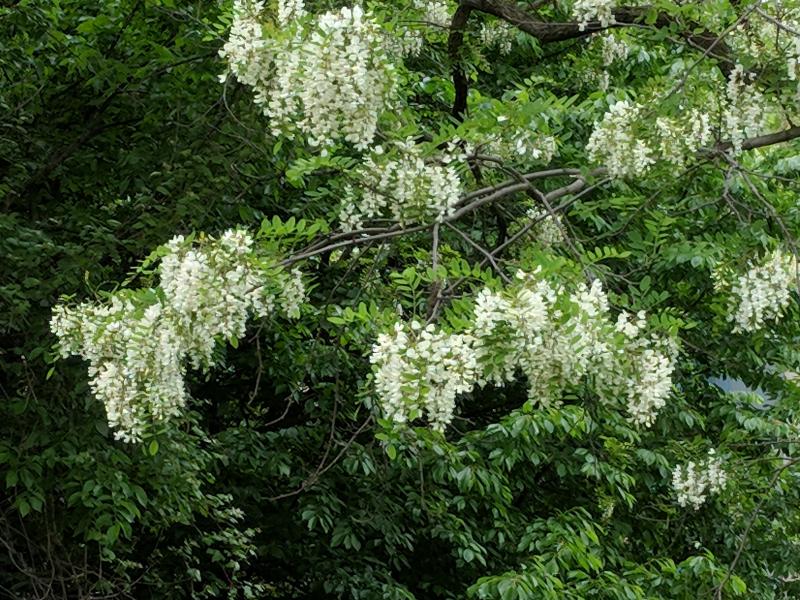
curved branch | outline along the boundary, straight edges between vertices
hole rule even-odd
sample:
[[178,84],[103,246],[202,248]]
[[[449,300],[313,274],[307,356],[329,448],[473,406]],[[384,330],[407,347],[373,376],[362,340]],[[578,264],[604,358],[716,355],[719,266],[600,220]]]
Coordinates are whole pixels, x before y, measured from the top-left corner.
[[[487,13],[504,20],[533,37],[543,44],[585,37],[598,32],[613,28],[636,26],[651,26],[657,28],[665,28],[676,23],[675,19],[665,13],[658,13],[654,22],[650,23],[645,22],[650,11],[648,6],[619,8],[613,11],[615,22],[604,25],[597,21],[588,22],[583,28],[578,22],[557,23],[541,21],[509,0],[462,0],[459,6]],[[689,23],[681,34],[689,45],[702,50],[722,63],[720,68],[726,76],[733,64],[730,48],[714,34],[707,31],[693,33],[693,24]]]
[[[747,139],[742,142],[742,150],[749,150],[772,145],[792,140],[800,137],[800,126],[796,126],[789,129],[774,133]],[[727,142],[719,149],[725,149],[731,147],[731,143]]]

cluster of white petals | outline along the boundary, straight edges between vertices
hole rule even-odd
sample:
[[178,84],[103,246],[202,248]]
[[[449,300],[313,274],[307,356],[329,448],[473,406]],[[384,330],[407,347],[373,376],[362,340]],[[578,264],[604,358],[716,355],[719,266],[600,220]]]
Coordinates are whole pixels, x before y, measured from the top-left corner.
[[731,313],[729,319],[734,322],[734,332],[751,332],[762,328],[767,321],[780,319],[790,303],[792,291],[797,290],[798,274],[798,263],[794,256],[779,249],[773,252],[760,264],[752,265],[748,271],[738,277],[731,290]]
[[624,60],[628,57],[630,50],[630,46],[622,40],[617,38],[610,32],[608,32],[601,36],[600,35],[603,64],[606,67],[611,65],[618,60]]
[[637,138],[634,134],[632,126],[640,120],[643,107],[623,99],[611,105],[600,123],[596,125],[586,147],[590,160],[603,163],[613,177],[623,177],[644,172],[655,162],[653,151],[645,141]]
[[660,153],[659,158],[677,166],[682,166],[688,157],[692,156],[701,148],[709,144],[712,139],[712,131],[710,119],[708,113],[698,109],[690,109],[682,120],[674,118],[662,117],[657,118],[655,124],[655,144]]
[[546,209],[534,207],[526,210],[526,216],[527,220],[535,222],[532,232],[537,241],[544,247],[552,247],[561,244],[565,239],[565,231],[561,216],[555,213],[550,213]]
[[386,48],[393,54],[399,57],[405,57],[409,56],[416,57],[420,55],[427,37],[432,34],[445,32],[449,29],[453,10],[449,8],[447,2],[440,0],[414,0],[412,7],[415,13],[415,19],[403,19],[398,29],[394,34],[387,36],[385,43]]
[[73,308],[60,305],[55,308],[51,322],[51,329],[59,338],[61,356],[78,355],[89,361],[90,387],[94,395],[104,403],[109,425],[116,428],[115,437],[128,441],[140,440],[148,417],[162,419],[175,415],[185,403],[186,397],[183,378],[185,371],[183,356],[185,352],[183,342],[171,320],[165,317],[165,306],[157,302],[145,308],[138,307],[132,300],[116,295],[108,305],[83,304]]
[[500,54],[505,55],[511,52],[516,35],[516,30],[514,26],[505,21],[497,20],[481,24],[480,38],[483,45],[488,48],[496,48]]
[[763,127],[766,101],[762,94],[748,81],[752,76],[745,73],[742,65],[736,65],[730,75],[726,89],[727,103],[723,114],[724,130],[730,140],[735,152],[741,152],[743,141],[749,136],[757,135]]
[[787,60],[787,73],[789,80],[797,82],[797,95],[800,99],[800,36],[794,38]]
[[159,290],[137,294],[127,291],[112,296],[109,304],[84,303],[74,307],[59,305],[54,308],[50,327],[59,339],[61,356],[78,355],[89,362],[90,386],[95,396],[105,404],[108,421],[118,439],[133,441],[140,440],[149,420],[160,420],[176,414],[186,401],[184,378],[187,361],[195,368],[210,366],[217,339],[237,339],[243,336],[248,316],[269,316],[276,303],[276,293],[285,311],[295,315],[304,295],[299,273],[286,274],[276,269],[262,266],[253,251],[253,239],[242,230],[229,230],[216,240],[207,239],[196,247],[179,235],[168,243],[161,265],[161,285]]
[[615,61],[627,59],[630,49],[629,45],[615,37],[612,33],[608,32],[600,37],[601,54],[604,67],[598,75],[598,88],[602,91],[608,90],[610,82],[610,75],[608,69]]
[[[265,87],[271,75],[272,67],[272,45],[264,35],[264,30],[260,18],[264,5],[263,0],[235,0],[232,24],[228,39],[220,51],[220,56],[226,59],[230,70],[240,82],[257,90]],[[224,74],[219,78],[224,82],[228,75]],[[260,101],[264,101],[263,96]]]
[[345,231],[350,231],[362,228],[365,222],[380,217],[388,217],[403,226],[434,221],[440,222],[454,211],[461,198],[462,184],[450,154],[441,155],[436,162],[423,156],[421,147],[409,141],[397,143],[397,153],[391,156],[383,154],[382,148],[378,147],[356,170],[357,184],[348,187],[340,211],[339,218]]
[[[462,333],[446,333],[432,325],[422,329],[418,323],[396,324],[393,333],[382,335],[373,348],[371,359],[375,369],[376,390],[383,413],[401,423],[424,414],[437,415],[435,425],[440,430],[452,417],[456,395],[487,384],[501,385],[514,380],[520,372],[527,378],[530,399],[538,404],[556,403],[567,388],[589,384],[602,401],[615,403],[623,389],[630,420],[639,426],[651,426],[670,393],[673,361],[666,343],[643,334],[644,314],[632,321],[626,314],[614,322],[609,316],[608,298],[597,280],[591,286],[581,285],[571,293],[534,274],[518,273],[518,283],[502,291],[482,290],[475,299],[475,317],[471,327]],[[419,339],[425,339],[424,356],[420,354]],[[427,363],[434,357],[438,362],[434,368]],[[435,376],[426,371],[432,368]]]
[[312,146],[329,147],[341,140],[352,143],[358,149],[366,149],[373,142],[380,116],[387,108],[395,88],[396,74],[387,57],[381,27],[357,5],[308,17],[301,1],[282,0],[279,4],[279,30],[263,27],[264,10],[263,1],[236,0],[230,38],[219,53],[228,61],[230,70],[240,81],[253,88],[256,102],[269,118],[273,134],[292,137],[299,132]]
[[448,6],[447,2],[443,0],[414,0],[413,7],[421,12],[423,21],[427,24],[433,25],[442,28],[449,28],[453,12]]
[[201,246],[190,246],[182,236],[176,236],[167,245],[168,253],[161,259],[160,282],[168,315],[184,343],[183,349],[195,368],[210,365],[217,335],[227,339],[237,339],[244,336],[248,315],[266,316],[273,311],[274,299],[264,293],[263,280],[265,276],[251,262],[253,239],[242,230],[230,230],[212,243]]
[[398,422],[404,422],[424,414],[433,428],[441,432],[452,419],[456,397],[472,389],[476,376],[477,363],[472,338],[468,335],[443,333],[431,325],[425,326],[414,319],[407,328],[398,323],[392,333],[380,335],[375,345],[371,359],[376,366],[375,383],[386,416]]
[[500,131],[486,136],[482,144],[486,153],[508,160],[516,162],[531,162],[548,163],[556,153],[557,145],[554,137],[538,132],[534,124],[523,127],[503,129],[502,123],[508,118],[502,115],[497,118]]
[[800,58],[800,7],[795,2],[775,1],[760,3],[758,13],[740,23],[728,36],[727,40],[732,50],[733,55],[739,57],[755,71],[760,71],[765,67],[771,67],[782,63],[786,64],[788,80],[798,82],[798,95],[800,95],[800,68],[797,63]]
[[278,23],[282,26],[287,26],[293,21],[305,17],[306,13],[304,4],[304,0],[278,0]]
[[709,115],[698,109],[691,109],[682,119],[658,117],[650,128],[643,118],[644,106],[624,100],[611,105],[601,121],[595,126],[586,147],[590,160],[604,164],[612,177],[622,177],[640,175],[646,172],[656,161],[661,160],[680,166],[700,148],[709,143],[713,137]]
[[602,27],[606,27],[616,22],[613,11],[617,4],[617,0],[575,0],[573,4],[572,13],[574,17],[578,20],[580,31],[584,31],[589,23],[593,21],[598,21]]
[[696,511],[705,502],[709,494],[718,493],[724,489],[727,481],[727,476],[720,459],[716,457],[715,451],[710,449],[706,460],[701,464],[697,464],[693,461],[689,461],[686,465],[679,465],[674,468],[672,476],[672,486],[676,493],[679,505],[683,507],[692,506]]

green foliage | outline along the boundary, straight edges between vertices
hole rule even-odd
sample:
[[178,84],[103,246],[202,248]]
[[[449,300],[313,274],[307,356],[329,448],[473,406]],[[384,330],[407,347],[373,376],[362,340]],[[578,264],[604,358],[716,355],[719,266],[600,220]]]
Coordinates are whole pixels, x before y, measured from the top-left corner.
[[[796,141],[752,151],[732,165],[714,151],[678,169],[658,164],[647,177],[607,183],[586,194],[560,196],[571,243],[549,248],[531,232],[497,252],[497,267],[480,250],[500,247],[522,229],[532,200],[524,191],[480,207],[438,231],[435,252],[430,230],[319,249],[337,241],[337,205],[360,154],[337,146],[324,158],[298,140],[275,139],[249,90],[230,78],[222,85],[223,62],[217,54],[231,21],[229,4],[159,0],[25,0],[0,6],[0,112],[0,274],[0,595],[11,598],[382,598],[399,599],[680,598],[788,598],[800,596],[800,502],[797,380],[783,376],[800,365],[797,297],[780,323],[751,334],[731,334],[727,296],[714,288],[713,273],[734,274],[799,232]],[[435,320],[448,330],[463,331],[473,319],[471,297],[484,286],[498,290],[516,269],[537,267],[568,280],[601,278],[615,310],[648,311],[648,327],[681,340],[673,396],[651,430],[636,428],[580,385],[571,386],[556,405],[541,406],[528,398],[524,381],[473,390],[459,399],[456,418],[445,434],[431,432],[421,420],[402,427],[381,418],[371,383],[370,345],[400,317]],[[59,298],[93,301],[121,288],[149,288],[156,277],[160,245],[177,233],[219,232],[239,224],[252,230],[264,255],[301,256],[310,296],[299,320],[254,322],[246,337],[218,348],[218,368],[188,373],[191,405],[136,447],[115,441],[78,359],[55,362],[48,320]],[[644,26],[624,30],[635,59],[608,68],[616,89],[606,95],[591,77],[602,59],[596,43],[582,38],[543,43],[519,32],[507,57],[481,47],[480,26],[494,18],[473,12],[459,61],[470,84],[466,119],[453,118],[453,65],[444,30],[427,32],[425,50],[399,68],[404,102],[382,120],[382,131],[439,146],[456,137],[478,145],[503,126],[529,126],[558,140],[553,159],[534,168],[575,168],[595,184],[583,147],[613,98],[653,98],[702,56],[678,39],[687,26],[728,28],[752,2],[683,3],[658,0],[647,10]],[[673,466],[700,457],[717,447],[729,470],[729,486],[696,511],[678,506],[669,483]],[[725,86],[711,55],[687,76],[686,92],[653,108],[673,115],[683,101],[710,102],[698,85]],[[463,176],[468,190],[515,180],[515,173],[485,163]],[[537,18],[558,23],[572,21],[568,2],[535,3]],[[794,90],[778,67],[764,70],[765,89],[786,100]],[[411,3],[372,2],[373,8],[398,28]],[[540,180],[543,195],[574,181],[571,174]],[[745,384],[750,392],[723,392],[716,377]],[[344,2],[307,2],[310,12]],[[674,19],[672,26],[657,26],[662,12]]]

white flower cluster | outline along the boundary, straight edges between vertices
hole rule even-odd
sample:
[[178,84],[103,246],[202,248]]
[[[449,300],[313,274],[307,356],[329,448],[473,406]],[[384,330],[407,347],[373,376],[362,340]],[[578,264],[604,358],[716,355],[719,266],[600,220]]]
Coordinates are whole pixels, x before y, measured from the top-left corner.
[[394,221],[404,226],[432,221],[441,221],[453,212],[461,197],[462,187],[452,156],[444,154],[437,163],[423,158],[421,147],[409,141],[397,143],[398,154],[394,157],[383,159],[382,148],[377,147],[375,153],[367,158],[356,170],[357,185],[348,187],[340,212],[339,218],[345,231],[361,229],[366,221],[389,214]]
[[425,326],[415,319],[407,329],[398,323],[392,333],[380,335],[374,348],[371,360],[376,365],[375,384],[386,416],[398,422],[403,422],[425,414],[434,429],[441,431],[452,420],[456,397],[472,389],[476,376],[477,363],[473,347],[473,339],[468,335],[443,333],[431,325]]
[[[269,80],[272,64],[272,49],[264,35],[264,30],[260,20],[261,13],[264,9],[264,2],[260,0],[234,0],[233,19],[228,39],[220,51],[220,56],[227,59],[229,68],[239,81],[255,89],[263,89]],[[219,77],[223,83],[227,77],[227,72]],[[264,102],[263,96],[259,101]]]
[[797,81],[797,97],[800,98],[800,37],[795,37],[791,46],[787,60],[787,70],[789,81]]
[[607,67],[611,65],[618,60],[624,60],[628,57],[630,50],[629,44],[619,39],[610,32],[600,36],[601,44],[601,50],[603,61],[603,65]]
[[238,339],[244,335],[247,319],[250,313],[264,317],[273,311],[274,299],[263,292],[264,274],[258,271],[251,262],[253,239],[242,230],[229,230],[216,242],[196,247],[187,245],[183,236],[176,236],[167,244],[168,254],[161,259],[160,281],[168,316],[183,341],[182,351],[187,354],[195,368],[210,365],[216,337],[220,336],[226,339]]
[[185,369],[182,358],[185,353],[181,338],[171,320],[165,317],[165,307],[158,301],[146,308],[138,307],[132,300],[116,295],[108,305],[83,304],[74,308],[58,305],[53,312],[50,329],[59,337],[60,351],[63,357],[76,354],[89,361],[90,389],[104,403],[109,424],[118,430],[114,433],[118,439],[133,441],[141,438],[148,415],[158,420],[175,415],[185,403],[186,398],[183,380]]
[[[642,115],[644,106],[624,100],[613,104],[592,133],[586,147],[590,159],[604,164],[613,177],[623,177],[643,174],[659,159],[680,166],[684,164],[686,158],[711,141],[712,132],[708,114],[694,108],[681,120],[665,117],[656,118],[655,125],[648,131]],[[638,126],[639,135],[634,130]]]
[[793,255],[787,254],[780,249],[773,252],[763,263],[751,266],[749,270],[738,277],[731,290],[731,312],[729,319],[734,322],[734,332],[751,332],[762,328],[767,320],[778,320],[791,302],[791,293],[798,288],[798,264]]
[[579,20],[579,31],[584,31],[590,21],[599,21],[602,27],[606,27],[616,22],[613,11],[617,4],[616,0],[575,0],[573,4],[572,15]]
[[697,464],[691,460],[685,466],[677,465],[673,471],[672,485],[677,495],[678,504],[683,507],[691,505],[696,511],[706,500],[708,495],[718,493],[724,489],[727,481],[727,475],[722,466],[721,460],[716,455],[712,448],[703,464]]
[[444,0],[414,0],[412,6],[419,19],[404,19],[396,32],[386,37],[385,46],[390,53],[398,57],[416,57],[420,55],[428,34],[449,31],[452,11]]
[[731,142],[735,152],[741,152],[743,140],[750,136],[757,135],[763,127],[766,101],[761,93],[750,83],[745,81],[753,75],[746,75],[741,65],[736,65],[729,78],[726,90],[727,94],[727,104],[723,114],[724,130]]
[[693,155],[701,148],[711,142],[712,138],[711,122],[708,113],[697,109],[691,109],[686,116],[684,121],[666,117],[657,117],[655,124],[655,144],[661,154],[659,158],[677,166],[683,166],[687,157]]
[[278,0],[278,22],[281,26],[286,27],[293,21],[300,19],[306,16],[306,12],[304,4],[304,0]]
[[160,420],[176,414],[186,401],[184,378],[187,360],[195,367],[210,367],[216,339],[238,339],[244,335],[246,320],[250,315],[267,316],[273,311],[276,300],[271,288],[277,289],[283,309],[295,315],[304,294],[298,271],[290,275],[260,265],[254,254],[252,237],[240,230],[229,230],[217,240],[206,240],[202,245],[193,246],[179,236],[169,242],[161,264],[161,289],[137,295],[129,291],[114,295],[108,305],[85,303],[75,307],[59,305],[54,308],[51,329],[59,339],[59,349],[63,357],[78,355],[89,361],[90,386],[95,396],[104,403],[108,420],[119,440],[134,441],[141,439],[149,419]]
[[610,33],[600,36],[601,51],[604,69],[598,74],[598,88],[602,91],[607,91],[610,83],[610,75],[608,69],[616,60],[624,60],[629,55],[630,47],[623,41],[619,40]]
[[[430,324],[419,336],[420,324],[413,322],[409,325],[397,324],[392,334],[382,335],[374,346],[371,361],[375,367],[376,390],[384,413],[399,422],[405,422],[423,414],[436,415],[435,426],[440,429],[451,419],[456,395],[487,384],[501,385],[514,379],[519,371],[527,377],[530,400],[540,404],[557,402],[560,393],[568,387],[589,384],[603,401],[613,403],[624,389],[630,420],[640,426],[650,426],[668,398],[671,388],[672,361],[661,341],[642,335],[644,315],[640,314],[636,322],[623,315],[615,323],[609,318],[608,298],[596,280],[591,286],[581,285],[572,294],[536,276],[518,273],[519,284],[500,292],[484,289],[476,296],[474,323],[465,333],[445,333]],[[421,338],[425,343],[423,350],[419,348]]]
[[497,20],[481,24],[480,38],[483,45],[487,48],[496,48],[500,54],[506,55],[511,52],[516,35],[516,31],[515,27],[505,21]]
[[[526,127],[521,127],[497,133],[490,134],[483,143],[487,153],[505,159],[515,161],[548,163],[555,154],[557,147],[555,138],[537,131],[535,125],[532,124]],[[507,117],[500,115],[497,124],[501,124]]]
[[422,11],[422,20],[429,24],[444,28],[449,28],[451,20],[452,12],[448,6],[447,2],[443,0],[414,0],[413,5],[415,9]]
[[613,177],[623,177],[644,172],[655,162],[652,150],[644,140],[635,138],[631,126],[639,121],[643,106],[624,100],[616,102],[610,106],[602,121],[596,125],[586,147],[590,160],[603,163]]
[[800,53],[800,7],[796,3],[776,0],[772,2],[761,2],[758,13],[740,23],[728,36],[727,40],[732,50],[732,55],[739,57],[757,72],[785,63],[789,81],[798,81],[797,92],[800,96],[800,69],[798,65]]
[[533,207],[526,211],[526,217],[528,221],[537,221],[533,228],[533,234],[538,242],[545,247],[552,247],[561,244],[565,239],[565,232],[560,214],[551,214],[544,208]]
[[281,27],[272,37],[264,37],[266,29],[261,25],[263,1],[235,0],[233,22],[229,39],[220,52],[228,61],[231,72],[243,83],[253,88],[256,102],[270,119],[273,134],[292,137],[298,132],[313,146],[329,147],[341,140],[352,143],[359,149],[366,149],[374,140],[380,115],[386,110],[395,88],[396,74],[386,55],[380,26],[358,6],[328,12],[308,19],[301,0],[282,0],[279,4],[278,20]]

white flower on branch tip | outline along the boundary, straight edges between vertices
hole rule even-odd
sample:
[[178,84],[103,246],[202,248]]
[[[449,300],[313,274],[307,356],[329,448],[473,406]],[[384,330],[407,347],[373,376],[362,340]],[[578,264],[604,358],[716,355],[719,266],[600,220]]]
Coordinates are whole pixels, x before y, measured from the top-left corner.
[[514,41],[516,36],[516,30],[513,25],[505,21],[497,20],[481,24],[480,38],[483,45],[488,48],[496,48],[502,56],[508,54],[512,51]]
[[724,131],[730,140],[735,153],[741,152],[743,142],[747,136],[757,135],[763,127],[766,100],[760,92],[747,80],[752,78],[750,74],[746,74],[742,65],[737,64],[730,74],[726,90],[726,95],[727,104],[723,113]]
[[282,27],[270,37],[265,36],[266,29],[261,25],[264,9],[263,3],[250,0],[235,0],[233,21],[229,38],[220,53],[228,61],[231,72],[243,83],[253,88],[256,102],[269,118],[273,134],[291,137],[299,133],[313,146],[324,150],[342,140],[352,143],[357,149],[365,149],[371,144],[377,131],[378,119],[388,106],[396,85],[396,74],[386,55],[383,35],[379,25],[358,5],[307,18],[303,3],[297,0],[283,0],[279,3],[278,20]]
[[660,159],[682,167],[687,158],[711,141],[711,127],[709,115],[697,109],[690,110],[680,119],[660,116],[651,124],[645,123],[643,106],[626,100],[613,103],[592,133],[586,147],[590,160],[604,164],[613,177],[625,177],[644,174]]
[[716,451],[711,448],[705,461],[700,464],[690,461],[684,465],[677,465],[674,469],[672,475],[672,486],[677,496],[678,504],[683,507],[692,506],[696,511],[703,505],[709,494],[717,494],[723,490],[727,481],[727,474],[722,466],[722,462],[716,455]]
[[616,22],[613,11],[617,4],[616,0],[574,0],[572,11],[573,15],[578,21],[580,31],[584,31],[589,23],[593,21],[599,21],[602,27],[607,27]]
[[581,285],[572,293],[552,285],[540,276],[520,272],[516,283],[501,291],[483,289],[475,296],[473,324],[463,333],[446,333],[432,324],[423,327],[419,322],[397,323],[392,333],[380,335],[370,358],[374,366],[375,386],[381,408],[388,417],[402,423],[425,413],[437,429],[442,429],[451,419],[456,396],[487,384],[502,385],[514,379],[519,371],[527,377],[530,399],[540,404],[557,402],[559,394],[567,388],[592,379],[596,393],[604,402],[615,402],[620,389],[625,390],[630,421],[644,427],[650,427],[671,393],[673,361],[667,342],[644,335],[645,317],[641,312],[634,322],[627,316],[611,321],[608,300],[598,281],[589,286]]
[[767,321],[774,321],[782,317],[791,300],[791,293],[797,289],[798,263],[794,256],[779,249],[774,251],[760,264],[751,265],[749,269],[737,278],[731,289],[730,312],[729,320],[734,322],[734,333],[745,332],[752,332],[762,328]]
[[176,414],[186,403],[184,378],[187,362],[196,367],[209,367],[213,361],[213,352],[217,339],[238,339],[244,335],[247,319],[251,316],[265,317],[272,313],[276,302],[275,287],[281,308],[291,316],[297,316],[305,294],[299,270],[288,275],[278,269],[262,267],[254,252],[252,236],[241,230],[229,230],[216,240],[206,240],[195,246],[178,235],[168,243],[160,267],[160,289],[137,298],[128,290],[114,295],[108,304],[85,303],[75,307],[55,306],[50,327],[59,339],[59,350],[62,356],[79,355],[89,362],[90,386],[94,395],[104,403],[109,423],[118,438],[127,441],[140,440],[149,420],[162,420]]
[[440,222],[454,211],[461,198],[462,185],[451,156],[443,154],[428,160],[423,157],[421,148],[410,141],[397,143],[398,151],[396,155],[385,156],[382,150],[367,157],[355,172],[356,183],[348,187],[338,216],[346,232],[362,228],[366,222],[379,217],[387,217],[404,226],[434,221]]

